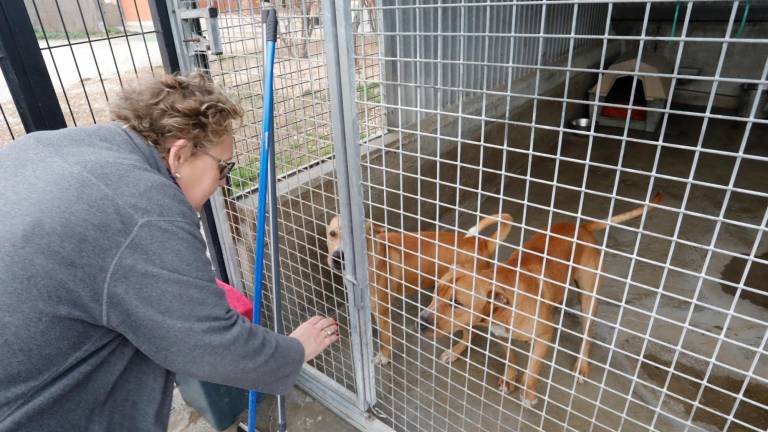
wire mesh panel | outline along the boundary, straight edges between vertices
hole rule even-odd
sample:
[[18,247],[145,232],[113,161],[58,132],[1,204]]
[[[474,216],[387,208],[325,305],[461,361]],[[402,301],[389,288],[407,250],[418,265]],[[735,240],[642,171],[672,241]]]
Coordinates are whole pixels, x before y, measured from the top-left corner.
[[393,430],[574,431],[756,431],[768,428],[767,310],[768,242],[765,235],[768,212],[767,164],[765,87],[768,70],[768,28],[761,20],[768,12],[761,2],[712,2],[381,0],[373,7],[353,2],[352,13],[376,18],[378,26],[353,29],[353,39],[377,40],[378,50],[355,49],[354,64],[378,65],[357,75],[355,86],[360,129],[365,212],[372,224],[367,233],[371,307],[377,329],[376,412]]
[[[349,315],[349,294],[345,291],[340,270],[332,270],[326,242],[327,225],[337,213],[337,194],[334,172],[331,114],[334,106],[330,98],[324,38],[336,36],[326,34],[321,18],[321,2],[310,0],[276,2],[279,24],[274,83],[274,136],[276,159],[279,231],[281,254],[283,322],[288,333],[302,322],[317,314],[336,317],[341,326],[341,340],[311,362],[313,367],[353,394],[359,390],[356,382],[353,349],[361,343],[354,340]],[[193,67],[208,72],[214,81],[239,99],[245,111],[245,117],[235,136],[235,157],[238,165],[232,172],[222,198],[218,220],[228,230],[224,239],[230,249],[228,268],[232,282],[249,294],[253,294],[254,241],[255,237],[262,114],[263,56],[261,12],[259,2],[217,1],[218,35],[213,34],[207,21],[201,19],[199,29],[186,29],[181,41],[199,38],[207,43],[219,38],[223,49],[220,55],[197,55],[193,60]],[[270,304],[272,297],[271,268],[266,267],[263,296],[266,323],[273,322]],[[208,7],[204,2],[177,1],[177,11]],[[378,61],[359,65],[361,73],[378,74]],[[365,52],[375,52],[376,44],[368,40]],[[373,93],[377,90],[372,86],[359,91]]]
[[[37,37],[44,60],[68,126],[80,126],[109,121],[108,105],[110,97],[116,94],[126,85],[138,79],[161,73],[163,67],[147,0],[91,1],[27,0],[25,5]],[[24,133],[18,113],[11,98],[11,93],[5,80],[0,78],[0,117],[5,124],[0,130],[0,145],[4,145]]]
[[69,126],[79,126],[109,121],[108,105],[110,97],[119,92],[122,87],[144,77],[150,77],[162,72],[163,68],[155,33],[146,0],[91,1],[27,0],[26,4],[28,13],[35,29],[44,59]]

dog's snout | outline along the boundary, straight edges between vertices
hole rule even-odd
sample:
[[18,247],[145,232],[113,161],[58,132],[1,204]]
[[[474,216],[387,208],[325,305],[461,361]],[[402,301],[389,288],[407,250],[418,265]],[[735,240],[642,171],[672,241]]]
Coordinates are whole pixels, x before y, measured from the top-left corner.
[[429,324],[427,324],[422,321],[422,322],[419,323],[419,329],[421,333],[425,333],[431,330],[432,328],[433,327]]
[[341,270],[344,258],[343,250],[338,249],[333,252],[331,256],[332,258],[333,267],[338,270]]
[[419,316],[419,330],[423,333],[433,329],[434,325],[434,317],[430,311],[423,311]]

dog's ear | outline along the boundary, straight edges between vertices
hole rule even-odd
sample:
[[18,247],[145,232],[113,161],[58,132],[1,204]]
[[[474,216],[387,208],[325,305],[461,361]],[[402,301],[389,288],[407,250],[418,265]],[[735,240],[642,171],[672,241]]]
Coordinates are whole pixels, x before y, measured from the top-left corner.
[[509,298],[505,295],[498,289],[494,292],[492,290],[488,292],[488,301],[485,305],[483,309],[483,315],[490,318],[493,310],[494,305],[502,305],[509,306],[510,302]]
[[510,303],[509,299],[506,295],[501,292],[497,290],[494,296],[494,297],[493,301],[498,304],[502,304],[507,305]]
[[382,233],[386,230],[380,225],[374,222],[370,221],[366,221],[365,227],[365,231],[367,235],[374,235],[374,236]]

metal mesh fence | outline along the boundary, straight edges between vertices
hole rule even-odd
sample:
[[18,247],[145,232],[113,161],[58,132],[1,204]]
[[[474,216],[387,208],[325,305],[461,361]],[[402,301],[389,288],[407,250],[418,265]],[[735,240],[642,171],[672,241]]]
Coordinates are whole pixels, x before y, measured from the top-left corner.
[[[275,116],[284,319],[288,331],[315,313],[336,315],[342,325],[342,340],[313,363],[314,369],[372,405],[370,410],[392,430],[591,431],[766,430],[766,396],[766,229],[768,194],[762,176],[768,157],[761,143],[767,125],[764,91],[768,69],[768,28],[761,22],[768,12],[761,3],[725,2],[382,0],[338,4],[305,0],[278,2],[281,26],[276,65]],[[251,293],[262,74],[261,27],[256,3],[231,1],[218,3],[223,55],[199,57],[197,65],[241,99],[248,115],[236,138],[238,166],[218,206],[233,283]],[[368,349],[353,309],[366,307],[350,295],[363,287],[349,265],[368,269],[370,307],[376,335],[371,356],[354,354]],[[365,251],[354,245],[355,256],[340,256],[341,232],[364,232]],[[365,226],[330,221],[350,206],[366,214]],[[359,406],[334,406],[338,412],[360,410]]]
[[[337,21],[317,0],[277,1],[281,24],[275,72],[275,123],[284,319],[288,332],[313,314],[335,315],[342,326],[342,339],[311,365],[351,394],[361,394],[367,371],[373,371],[374,412],[390,429],[402,431],[635,431],[758,431],[767,429],[768,245],[765,234],[768,221],[767,151],[763,141],[768,128],[765,92],[768,70],[768,10],[762,2],[716,1],[606,1],[354,0],[335,9],[347,15]],[[68,125],[84,125],[108,120],[108,99],[126,84],[162,71],[156,36],[140,0],[98,1],[28,0],[27,8]],[[232,283],[252,295],[263,55],[258,1],[217,1],[222,55],[199,51],[192,62],[240,100],[247,114],[235,137],[237,163],[224,193],[214,199]],[[349,203],[367,214],[366,245],[364,255],[335,260],[333,217],[340,212],[337,144],[360,150],[360,173],[350,172],[348,181],[362,186],[362,200]],[[370,307],[376,332],[372,364],[361,363],[354,353],[367,349],[350,307],[349,261],[368,269]],[[0,87],[0,146],[24,133],[6,87]],[[341,144],[332,117],[341,110],[360,134]],[[347,69],[354,107],[340,103],[330,90]],[[212,37],[203,19],[196,34],[178,34],[177,46]],[[328,38],[352,54],[329,68]],[[176,0],[176,10],[208,7],[203,1]],[[266,283],[264,304],[269,305],[271,287]],[[326,28],[329,22],[350,28]]]
[[[310,317],[317,314],[335,316],[341,325],[342,340],[313,361],[312,366],[351,392],[356,390],[347,304],[348,296],[338,278],[331,271],[326,257],[325,224],[335,215],[337,204],[330,116],[333,108],[329,93],[324,38],[328,36],[320,19],[320,1],[288,1],[276,3],[280,23],[275,65],[274,99],[276,168],[278,177],[279,210],[281,250],[283,318],[287,333]],[[237,166],[232,173],[221,203],[220,220],[226,223],[231,276],[235,285],[252,295],[255,225],[261,131],[263,70],[262,25],[258,5],[245,2],[218,2],[218,20],[224,54],[218,56],[210,55],[195,66],[209,72],[213,80],[239,99],[247,112],[242,127],[237,130],[235,140]],[[266,267],[264,299],[266,321],[271,323],[271,269]],[[365,35],[368,23],[362,23],[360,49],[370,52],[377,50],[375,41]],[[361,77],[378,74],[378,62],[367,62],[357,67]],[[374,96],[377,86],[359,87],[358,93]],[[371,117],[379,115],[374,108],[360,113]],[[181,2],[180,7],[200,6],[197,2]],[[202,28],[201,33],[208,37],[207,28]]]
[[[760,174],[768,161],[760,138],[765,132],[766,27],[748,17],[762,12],[738,2],[603,2],[543,1],[500,2],[383,0],[375,12],[384,16],[378,53],[356,54],[355,62],[380,62],[381,101],[357,99],[358,106],[380,106],[386,116],[372,120],[359,115],[360,126],[385,131],[380,137],[362,142],[366,214],[390,234],[377,236],[368,253],[382,264],[373,266],[371,302],[380,329],[376,351],[392,351],[390,364],[376,368],[377,407],[386,423],[397,430],[666,430],[765,430],[765,396],[766,293],[762,276],[766,268],[766,188]],[[460,265],[463,254],[477,254],[484,237],[468,245],[461,237],[484,217],[501,213],[512,215],[511,232],[498,253]],[[657,190],[664,196],[660,204],[630,221],[609,223],[592,238],[577,229],[651,204]],[[591,353],[584,353],[582,319],[591,324]],[[435,241],[430,231],[460,234]],[[391,324],[391,340],[382,339],[381,328]],[[434,291],[435,279],[449,275]]]
[[[45,63],[68,126],[80,126],[109,121],[108,103],[110,98],[116,94],[124,87],[144,77],[151,77],[163,71],[156,35],[146,0],[89,1],[27,0],[25,4],[34,28]],[[7,127],[0,128],[0,143],[4,144],[23,134],[23,128],[15,109],[5,80],[0,80],[0,104],[2,108],[2,117]]]

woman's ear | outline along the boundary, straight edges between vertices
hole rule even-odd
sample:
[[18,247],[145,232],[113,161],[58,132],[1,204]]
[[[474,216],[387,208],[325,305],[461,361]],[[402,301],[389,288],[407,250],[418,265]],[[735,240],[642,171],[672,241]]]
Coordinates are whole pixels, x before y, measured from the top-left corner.
[[166,141],[165,146],[167,148],[166,159],[170,172],[176,176],[179,174],[179,169],[191,154],[191,144],[185,139],[171,139]]

